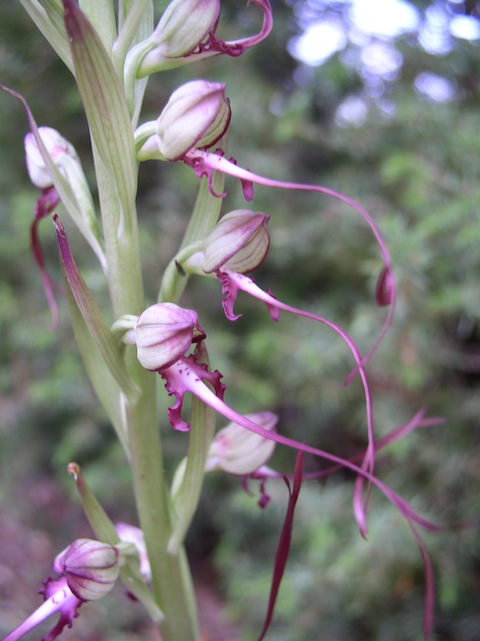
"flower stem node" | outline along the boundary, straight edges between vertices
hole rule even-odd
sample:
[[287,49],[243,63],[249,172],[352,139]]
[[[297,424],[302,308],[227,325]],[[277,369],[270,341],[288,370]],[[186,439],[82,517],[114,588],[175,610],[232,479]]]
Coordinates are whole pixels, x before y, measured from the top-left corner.
[[207,273],[217,272],[221,268],[228,268],[235,272],[244,274],[253,271],[261,265],[267,256],[270,244],[270,239],[267,228],[270,216],[261,212],[255,212],[244,209],[231,211],[222,217],[212,232],[206,239],[204,243],[202,266],[203,271]]
[[191,149],[208,149],[221,139],[228,129],[231,113],[229,102],[225,95],[225,84],[208,82],[203,80],[194,80],[183,85],[174,91],[156,122],[156,136],[160,153],[167,159],[173,161],[181,159]]
[[[275,442],[247,430],[243,426],[231,421],[227,426],[219,431],[212,441],[205,467],[206,471],[222,470],[230,474],[242,476],[251,474],[267,463],[275,448]],[[267,430],[273,432],[278,421],[278,416],[271,412],[265,411],[245,416],[250,420]]]
[[198,316],[195,311],[182,308],[172,303],[159,303],[148,308],[138,317],[133,334],[126,335],[126,339],[133,342],[137,345],[137,356],[139,361],[144,368],[151,371],[160,371],[176,362],[182,357],[192,344],[204,339],[206,335],[198,323]]
[[[62,174],[67,178],[72,162],[80,168],[80,161],[76,152],[73,146],[53,128],[43,126],[38,128],[41,139],[48,153]],[[33,133],[28,133],[25,137],[24,141],[26,156],[26,163],[28,172],[30,179],[34,185],[42,189],[53,186],[53,180],[35,139]]]
[[55,559],[53,566],[57,573],[65,575],[69,587],[75,596],[82,601],[93,601],[101,598],[111,591],[119,575],[120,564],[118,550],[114,547],[98,541],[89,539],[77,539],[61,553]]

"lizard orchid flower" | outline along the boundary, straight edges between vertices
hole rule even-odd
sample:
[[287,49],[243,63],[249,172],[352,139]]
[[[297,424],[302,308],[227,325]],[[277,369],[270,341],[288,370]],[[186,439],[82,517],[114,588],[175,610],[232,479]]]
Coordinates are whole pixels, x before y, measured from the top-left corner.
[[119,554],[116,548],[100,542],[88,539],[78,539],[57,556],[53,565],[54,570],[60,575],[58,579],[49,579],[44,582],[44,587],[40,592],[44,597],[45,601],[38,609],[1,641],[17,641],[57,612],[60,616],[55,626],[44,637],[42,641],[52,641],[61,634],[65,626],[72,627],[73,619],[78,617],[78,608],[85,602],[100,599],[111,591],[119,575]]
[[[272,456],[275,446],[275,442],[244,429],[241,425],[231,422],[227,426],[218,432],[212,442],[206,464],[206,471],[220,470],[233,475],[242,476],[242,487],[248,494],[252,494],[250,487],[250,481],[259,482],[259,495],[258,504],[261,509],[265,508],[270,501],[270,496],[266,490],[266,481],[272,478],[279,479],[282,475],[265,464]],[[256,423],[269,431],[274,431],[279,417],[271,412],[265,411],[252,414],[246,414],[246,418]]]
[[202,80],[194,80],[183,85],[173,92],[157,120],[148,122],[138,128],[135,134],[138,160],[156,159],[173,161],[182,159],[191,148],[206,149],[211,147],[223,137],[229,126],[231,115],[229,100],[225,97],[225,84],[209,82]]
[[[248,431],[236,422],[231,422],[217,433],[211,443],[205,467],[205,471],[221,470],[230,474],[240,476],[249,476],[262,468],[270,458],[275,448],[275,442]],[[254,414],[246,415],[248,419],[254,421],[268,431],[274,431],[279,417],[271,412],[265,411]]]
[[151,37],[133,50],[132,58],[139,59],[137,63],[137,77],[141,78],[161,70],[169,69],[222,54],[237,57],[247,49],[264,40],[269,34],[272,28],[272,12],[268,0],[252,0],[253,4],[260,8],[263,13],[263,23],[259,32],[252,36],[230,41],[224,41],[215,36],[220,14],[220,0],[174,0],[167,7]]
[[[32,183],[41,190],[41,194],[37,200],[34,217],[30,230],[32,251],[40,273],[46,298],[52,314],[52,328],[56,328],[59,322],[57,306],[53,292],[56,287],[47,272],[38,235],[38,225],[40,221],[51,213],[61,200],[53,184],[53,178],[47,166],[33,134],[28,132],[24,140],[27,170]],[[39,127],[38,132],[47,152],[61,173],[65,176],[67,168],[72,161],[79,164],[78,156],[73,146],[53,128],[47,127]]]
[[185,272],[190,273],[197,273],[202,275],[215,273],[222,267],[226,267],[236,272],[244,274],[253,271],[263,263],[267,255],[270,245],[270,239],[267,227],[270,216],[262,212],[255,212],[245,209],[231,211],[224,215],[219,221],[213,230],[203,242],[199,251],[193,254],[184,262],[178,261]]

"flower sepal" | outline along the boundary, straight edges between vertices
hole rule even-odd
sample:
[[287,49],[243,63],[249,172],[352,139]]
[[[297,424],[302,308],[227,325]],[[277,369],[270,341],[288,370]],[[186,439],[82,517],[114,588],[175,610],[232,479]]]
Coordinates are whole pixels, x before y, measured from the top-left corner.
[[90,601],[100,599],[111,591],[119,575],[120,566],[119,561],[119,553],[116,547],[92,539],[77,539],[56,557],[53,566],[57,573],[66,576],[68,585],[77,598],[83,601]]
[[136,344],[138,360],[145,369],[152,371],[161,371],[181,359],[191,345],[205,338],[205,333],[198,323],[198,316],[195,311],[182,308],[172,303],[160,303],[149,307],[138,317],[133,332],[126,334],[125,339]]
[[270,239],[267,227],[270,216],[262,212],[255,212],[245,209],[230,211],[222,217],[213,230],[201,244],[196,252],[190,251],[188,256],[185,260],[183,253],[176,258],[185,273],[194,273],[202,275],[215,273],[224,268],[243,274],[253,271],[263,263],[267,255],[270,244]]

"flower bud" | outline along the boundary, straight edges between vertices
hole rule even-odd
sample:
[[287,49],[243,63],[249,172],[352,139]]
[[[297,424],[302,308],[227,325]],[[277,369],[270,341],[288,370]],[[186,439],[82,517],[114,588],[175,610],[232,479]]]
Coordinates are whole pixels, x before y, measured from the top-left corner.
[[[248,430],[235,422],[230,422],[227,426],[218,432],[212,441],[206,463],[206,471],[222,470],[228,473],[241,476],[250,474],[265,464],[271,456],[276,443]],[[271,412],[266,411],[245,416],[246,418],[256,423],[265,429],[274,432],[278,417]]]
[[60,574],[65,575],[69,588],[76,597],[84,601],[91,601],[101,598],[111,591],[119,575],[119,568],[118,553],[117,548],[95,540],[85,539],[78,539],[55,558],[54,569]]
[[191,148],[207,149],[220,140],[227,130],[230,121],[231,113],[228,99],[225,96],[225,84],[196,80],[183,85],[174,92],[157,120],[156,134],[160,153],[169,160],[180,160]]
[[148,308],[138,317],[134,332],[134,337],[137,348],[137,357],[143,367],[151,371],[158,371],[170,366],[182,357],[189,348],[193,342],[205,339],[205,334],[198,324],[198,316],[195,311],[184,309],[172,303],[159,303]]
[[220,12],[220,0],[174,0],[167,7],[150,39],[154,46],[144,57],[137,72],[138,78],[160,69],[175,66],[178,59],[191,53],[203,42],[210,32],[214,31]]
[[254,270],[263,263],[268,252],[270,241],[267,226],[270,216],[261,212],[254,212],[242,209],[229,212],[222,217],[212,232],[204,242],[202,268],[206,273],[215,272],[222,267],[226,267],[235,272],[244,274]]
[[[65,166],[73,160],[76,163],[80,164],[77,154],[73,146],[54,129],[49,127],[39,127],[38,132],[45,146],[53,161],[61,172],[66,176]],[[30,179],[34,185],[43,189],[53,185],[53,181],[39,149],[33,133],[28,133],[24,140],[26,156],[26,164]]]

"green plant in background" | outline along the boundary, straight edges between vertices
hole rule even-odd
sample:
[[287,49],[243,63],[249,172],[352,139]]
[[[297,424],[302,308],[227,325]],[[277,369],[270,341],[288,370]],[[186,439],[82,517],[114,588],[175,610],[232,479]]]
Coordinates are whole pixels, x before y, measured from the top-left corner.
[[[267,478],[283,476],[265,467],[275,442],[299,451],[293,479],[287,481],[290,497],[275,564],[269,603],[261,639],[268,629],[289,550],[294,513],[302,478],[323,476],[325,472],[302,474],[302,452],[323,458],[355,472],[354,511],[361,533],[365,535],[367,505],[372,485],[376,485],[403,514],[418,538],[417,525],[434,529],[428,521],[418,516],[397,494],[375,477],[375,451],[420,426],[435,424],[420,412],[379,441],[375,438],[371,395],[366,365],[390,325],[396,296],[389,252],[372,217],[354,201],[328,188],[274,180],[243,169],[225,155],[231,114],[224,83],[194,80],[175,90],[157,120],[138,125],[148,75],[223,53],[234,57],[263,40],[271,30],[271,7],[263,0],[254,3],[263,11],[263,28],[253,37],[223,43],[216,34],[220,3],[177,0],[168,6],[154,30],[151,1],[120,2],[116,16],[112,2],[52,2],[25,2],[25,7],[76,79],[89,124],[101,218],[97,218],[84,172],[71,145],[54,130],[37,126],[29,107],[23,100],[32,130],[26,139],[27,163],[32,181],[42,190],[32,228],[33,246],[47,296],[54,311],[53,285],[46,272],[37,233],[37,222],[55,209],[59,201],[94,253],[109,286],[111,329],[80,273],[62,222],[54,217],[74,333],[90,380],[121,442],[132,471],[135,498],[141,530],[115,528],[87,486],[77,466],[71,465],[88,519],[101,543],[75,541],[56,561],[54,568],[62,578],[45,588],[46,604],[4,639],[14,641],[56,611],[61,619],[46,638],[53,639],[71,622],[79,605],[108,593],[118,572],[130,592],[143,603],[165,639],[197,639],[199,633],[191,579],[183,548],[185,536],[198,504],[205,471],[216,468],[261,482],[261,505],[269,501],[264,485]],[[237,320],[232,307],[240,290],[264,302],[275,322],[281,310],[325,324],[344,339],[356,364],[348,380],[358,374],[364,389],[368,434],[366,452],[351,461],[276,432],[269,413],[241,415],[223,401],[224,386],[218,371],[210,371],[204,333],[196,311],[177,305],[191,275],[218,278],[224,295],[223,307],[228,320]],[[376,300],[389,308],[385,325],[373,347],[363,356],[350,336],[334,322],[280,301],[244,275],[262,265],[270,245],[267,214],[237,208],[219,219],[224,190],[224,173],[240,179],[246,200],[253,199],[253,183],[284,190],[325,193],[354,208],[366,221],[379,245],[382,261]],[[136,209],[138,162],[151,159],[184,163],[202,180],[186,235],[161,280],[157,304],[146,307]],[[177,468],[171,488],[166,481],[158,425],[155,378],[151,372],[158,372],[176,403],[168,411],[169,422],[179,431],[190,431],[189,452]],[[427,633],[431,627],[432,575],[425,549],[419,541],[427,570]],[[214,410],[233,422],[225,432],[214,435]],[[193,397],[189,420],[182,415],[183,398],[188,391]],[[287,376],[294,377],[295,367],[290,367]]]

